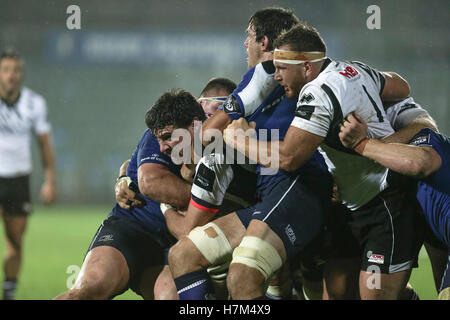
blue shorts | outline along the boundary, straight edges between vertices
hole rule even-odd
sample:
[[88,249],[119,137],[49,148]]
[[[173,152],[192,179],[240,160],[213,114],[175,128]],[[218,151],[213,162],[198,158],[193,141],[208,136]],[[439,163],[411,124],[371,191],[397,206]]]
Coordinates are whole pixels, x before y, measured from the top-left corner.
[[238,210],[237,215],[246,228],[252,219],[264,221],[282,240],[286,250],[288,258],[296,256],[311,241],[324,229],[324,222],[331,200],[331,183],[324,183],[322,190],[323,192],[314,191],[303,182],[301,176],[293,177],[286,176],[277,182],[266,192],[261,201],[254,205],[245,209]]
[[94,248],[100,246],[110,246],[115,248],[122,253],[127,263],[130,273],[128,287],[138,294],[141,295],[140,287],[141,277],[146,269],[151,267],[164,265],[168,264],[167,257],[169,249],[171,245],[169,242],[165,245],[162,244],[167,241],[162,241],[156,235],[151,233],[138,223],[120,214],[110,215],[103,222],[97,231],[87,251],[88,252]]

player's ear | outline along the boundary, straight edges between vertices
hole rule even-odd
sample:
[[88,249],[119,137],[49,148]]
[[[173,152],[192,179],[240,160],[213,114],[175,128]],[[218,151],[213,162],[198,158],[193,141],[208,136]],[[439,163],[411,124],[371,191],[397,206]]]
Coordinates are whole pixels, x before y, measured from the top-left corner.
[[269,51],[269,41],[268,37],[264,35],[260,42],[261,46],[263,52]]

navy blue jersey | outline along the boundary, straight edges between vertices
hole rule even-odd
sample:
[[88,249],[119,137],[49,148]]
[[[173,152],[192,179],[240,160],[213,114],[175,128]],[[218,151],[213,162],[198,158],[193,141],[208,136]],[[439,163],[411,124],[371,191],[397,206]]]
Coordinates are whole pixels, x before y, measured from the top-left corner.
[[441,167],[434,173],[418,182],[417,198],[422,208],[424,214],[429,224],[433,231],[440,240],[448,246],[450,246],[450,138],[435,132],[427,128],[421,130],[410,142],[411,145],[432,147],[439,155],[442,161]]
[[[175,165],[170,158],[170,157],[160,152],[160,147],[156,137],[147,129],[141,138],[137,147],[132,154],[130,161],[127,168],[127,176],[130,177],[134,184],[139,187],[137,173],[139,166],[145,163],[155,163],[166,167],[173,173],[178,176],[180,176],[180,165]],[[167,226],[163,215],[160,209],[160,203],[153,200],[139,193],[139,196],[143,198],[146,202],[145,206],[141,208],[122,209],[117,203],[110,215],[123,215],[130,219],[139,223],[146,229],[153,233],[164,233],[168,232]]]
[[[270,141],[272,138],[270,129],[278,129],[278,135],[275,140],[283,140],[295,114],[297,100],[286,98],[284,88],[277,84],[258,106],[246,106],[244,102],[247,94],[257,96],[253,92],[247,93],[249,86],[252,90],[256,90],[250,86],[256,81],[254,77],[261,77],[265,76],[262,70],[255,69],[262,64],[247,71],[238,87],[233,91],[232,95],[238,103],[225,103],[221,107],[228,115],[233,120],[243,117],[249,122],[254,121],[256,124],[256,131],[259,139]],[[295,176],[300,173],[303,180],[309,180],[315,184],[324,176],[328,176],[327,168],[323,158],[317,150],[313,157],[304,164],[297,172],[288,173],[279,169],[274,175],[263,175],[259,174],[264,166],[258,165],[257,169],[258,177],[258,193],[261,197],[264,193],[271,191],[271,186],[282,179],[287,175]],[[264,137],[261,137],[262,129],[267,129]],[[259,99],[262,96],[258,95]]]

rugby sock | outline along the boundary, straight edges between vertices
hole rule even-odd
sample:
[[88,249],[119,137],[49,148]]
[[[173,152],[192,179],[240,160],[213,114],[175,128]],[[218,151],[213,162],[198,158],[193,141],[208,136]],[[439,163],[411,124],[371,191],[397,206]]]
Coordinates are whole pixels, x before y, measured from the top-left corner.
[[214,299],[214,292],[212,284],[211,284],[209,275],[206,270],[200,270],[188,273],[174,279],[174,280],[180,300],[210,300]]
[[15,298],[15,294],[17,283],[17,281],[15,280],[5,280],[3,284],[3,300],[12,300]]

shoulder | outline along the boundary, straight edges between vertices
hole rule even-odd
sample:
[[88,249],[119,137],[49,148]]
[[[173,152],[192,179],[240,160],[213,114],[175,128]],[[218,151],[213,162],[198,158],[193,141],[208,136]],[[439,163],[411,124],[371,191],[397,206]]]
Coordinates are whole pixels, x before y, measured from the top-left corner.
[[28,106],[33,110],[38,113],[47,111],[47,107],[45,98],[41,95],[27,87],[23,87],[21,90],[21,94],[27,106]]

